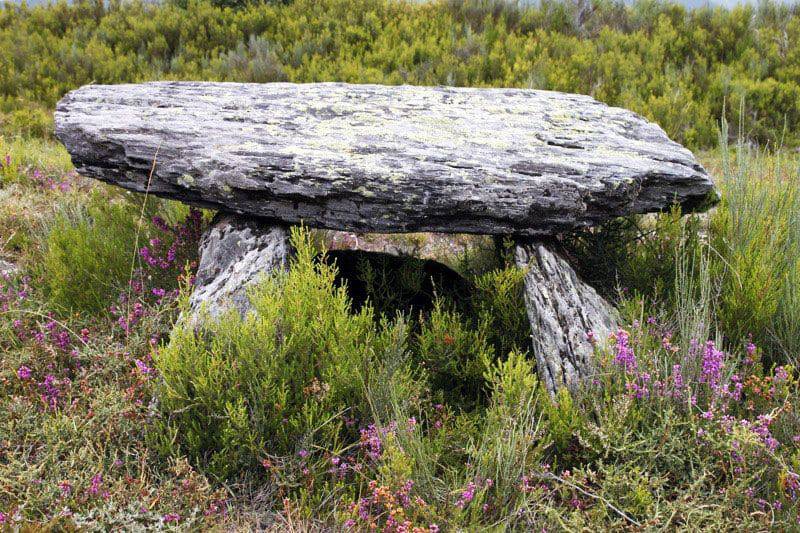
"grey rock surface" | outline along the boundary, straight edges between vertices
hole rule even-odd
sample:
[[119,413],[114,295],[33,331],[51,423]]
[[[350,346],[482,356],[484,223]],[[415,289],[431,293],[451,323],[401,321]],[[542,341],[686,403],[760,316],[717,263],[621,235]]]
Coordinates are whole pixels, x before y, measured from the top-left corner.
[[204,234],[200,246],[200,259],[193,292],[190,298],[190,319],[194,324],[202,311],[207,313],[206,317],[213,319],[218,317],[227,310],[233,308],[244,314],[250,309],[248,290],[261,276],[277,269],[287,269],[292,252],[289,240],[289,229],[283,225],[236,215],[225,214],[217,216],[211,226]]
[[113,86],[89,85],[69,93],[59,103],[55,114],[56,134],[68,149],[79,173],[135,191],[151,193],[196,205],[316,227],[363,232],[407,232],[420,231],[541,236],[592,225],[616,216],[662,210],[677,201],[687,210],[702,209],[717,198],[713,183],[690,152],[668,138],[662,129],[630,111],[607,106],[587,96],[532,90],[330,84],[247,84],[191,82],[156,82]]
[[573,390],[594,372],[594,344],[589,334],[598,342],[603,342],[615,330],[620,319],[616,310],[592,288],[579,279],[576,273],[563,257],[558,254],[551,245],[540,242],[519,243],[515,250],[515,261],[520,268],[527,269],[524,281],[524,299],[532,331],[533,349],[539,374],[548,391],[553,395],[561,386]]

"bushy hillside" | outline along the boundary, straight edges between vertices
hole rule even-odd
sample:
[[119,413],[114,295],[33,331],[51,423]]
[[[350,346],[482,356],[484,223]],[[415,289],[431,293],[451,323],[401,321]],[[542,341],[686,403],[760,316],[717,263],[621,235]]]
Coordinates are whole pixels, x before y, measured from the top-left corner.
[[[800,336],[800,159],[788,145],[797,141],[800,17],[786,7],[688,11],[672,5],[641,2],[630,8],[608,3],[568,7],[553,2],[526,11],[490,1],[417,4],[384,1],[299,0],[284,4],[68,4],[0,10],[0,83],[4,118],[0,151],[0,531],[147,530],[559,531],[594,530],[799,530],[800,526],[800,407],[797,370]],[[52,107],[63,92],[93,80],[111,83],[159,78],[189,78],[531,86],[584,92],[643,113],[701,152],[699,157],[719,185],[723,201],[707,215],[684,217],[678,212],[616,220],[598,229],[564,236],[561,243],[586,279],[619,304],[626,326],[596,343],[599,374],[579,393],[551,398],[537,380],[521,293],[522,272],[509,265],[508,249],[480,237],[378,236],[367,242],[417,250],[448,265],[464,277],[466,290],[421,292],[423,261],[338,265],[320,258],[326,246],[343,248],[354,236],[297,228],[292,236],[298,252],[289,271],[262,280],[251,296],[257,315],[230,315],[197,328],[174,324],[191,290],[199,237],[213,214],[115,189],[78,177],[50,131]],[[731,134],[724,116],[741,125]]]
[[744,124],[747,136],[765,143],[797,144],[796,125],[800,119],[800,21],[796,7],[766,3],[756,7],[687,10],[677,5],[645,0],[628,7],[606,0],[576,3],[545,0],[539,8],[521,8],[502,0],[407,2],[391,0],[301,0],[263,4],[244,2],[236,10],[225,5],[187,0],[154,4],[97,0],[30,8],[9,6],[0,9],[0,107],[7,115],[5,128],[45,135],[51,106],[67,91],[87,83],[115,83],[156,79],[195,79],[248,81],[326,81],[526,87],[592,94],[601,101],[630,108],[659,123],[675,139],[694,148],[716,144],[719,119],[724,112],[731,124]]

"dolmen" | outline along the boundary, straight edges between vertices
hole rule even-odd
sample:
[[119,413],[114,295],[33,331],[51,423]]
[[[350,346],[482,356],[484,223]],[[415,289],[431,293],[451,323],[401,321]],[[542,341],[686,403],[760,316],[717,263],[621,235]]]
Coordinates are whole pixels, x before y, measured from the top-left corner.
[[669,139],[661,128],[629,110],[607,106],[587,96],[537,90],[361,85],[338,83],[291,84],[287,83],[253,84],[190,82],[158,82],[122,85],[87,85],[66,95],[56,106],[56,131],[80,174],[128,189],[220,211],[202,240],[196,286],[191,301],[194,310],[207,309],[212,315],[231,305],[244,312],[248,306],[245,287],[262,273],[286,266],[291,253],[288,228],[293,225],[357,232],[441,232],[507,236],[515,239],[515,262],[525,270],[524,295],[539,375],[552,394],[561,387],[574,388],[593,371],[594,338],[605,338],[616,329],[618,317],[613,307],[579,277],[554,244],[557,235],[626,215],[663,211],[677,204],[686,212],[706,209],[718,199],[712,180],[690,151]]

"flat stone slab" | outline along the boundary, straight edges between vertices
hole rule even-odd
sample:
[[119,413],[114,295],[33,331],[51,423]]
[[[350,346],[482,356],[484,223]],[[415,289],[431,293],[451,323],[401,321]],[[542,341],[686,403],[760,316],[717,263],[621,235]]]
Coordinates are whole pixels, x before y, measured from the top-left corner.
[[255,84],[184,82],[156,82],[124,85],[89,85],[69,93],[59,102],[55,115],[57,137],[65,144],[79,173],[135,191],[151,193],[192,204],[294,224],[358,232],[438,232],[543,236],[598,223],[617,216],[663,210],[677,201],[686,211],[705,208],[717,198],[713,183],[689,151],[669,139],[662,129],[630,111],[607,106],[587,96],[535,90],[359,85],[335,83],[303,84]]

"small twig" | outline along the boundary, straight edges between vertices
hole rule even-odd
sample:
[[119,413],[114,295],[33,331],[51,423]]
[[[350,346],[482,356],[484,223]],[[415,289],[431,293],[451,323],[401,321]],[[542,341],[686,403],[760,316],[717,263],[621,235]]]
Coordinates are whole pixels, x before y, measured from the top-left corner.
[[578,491],[584,495],[602,502],[608,507],[630,523],[638,527],[642,527],[641,523],[635,520],[627,514],[612,504],[612,503],[602,496],[589,492],[579,486],[551,473],[545,473],[539,474],[535,474],[535,476],[560,482]]
[[[157,157],[160,150],[160,143],[156,149],[153,159],[147,182],[143,201],[139,219],[137,225],[135,239],[128,284],[126,304],[127,306],[126,312],[130,313],[131,287],[139,246],[138,246],[145,212],[153,175],[156,167]],[[126,339],[129,333],[126,330]]]

